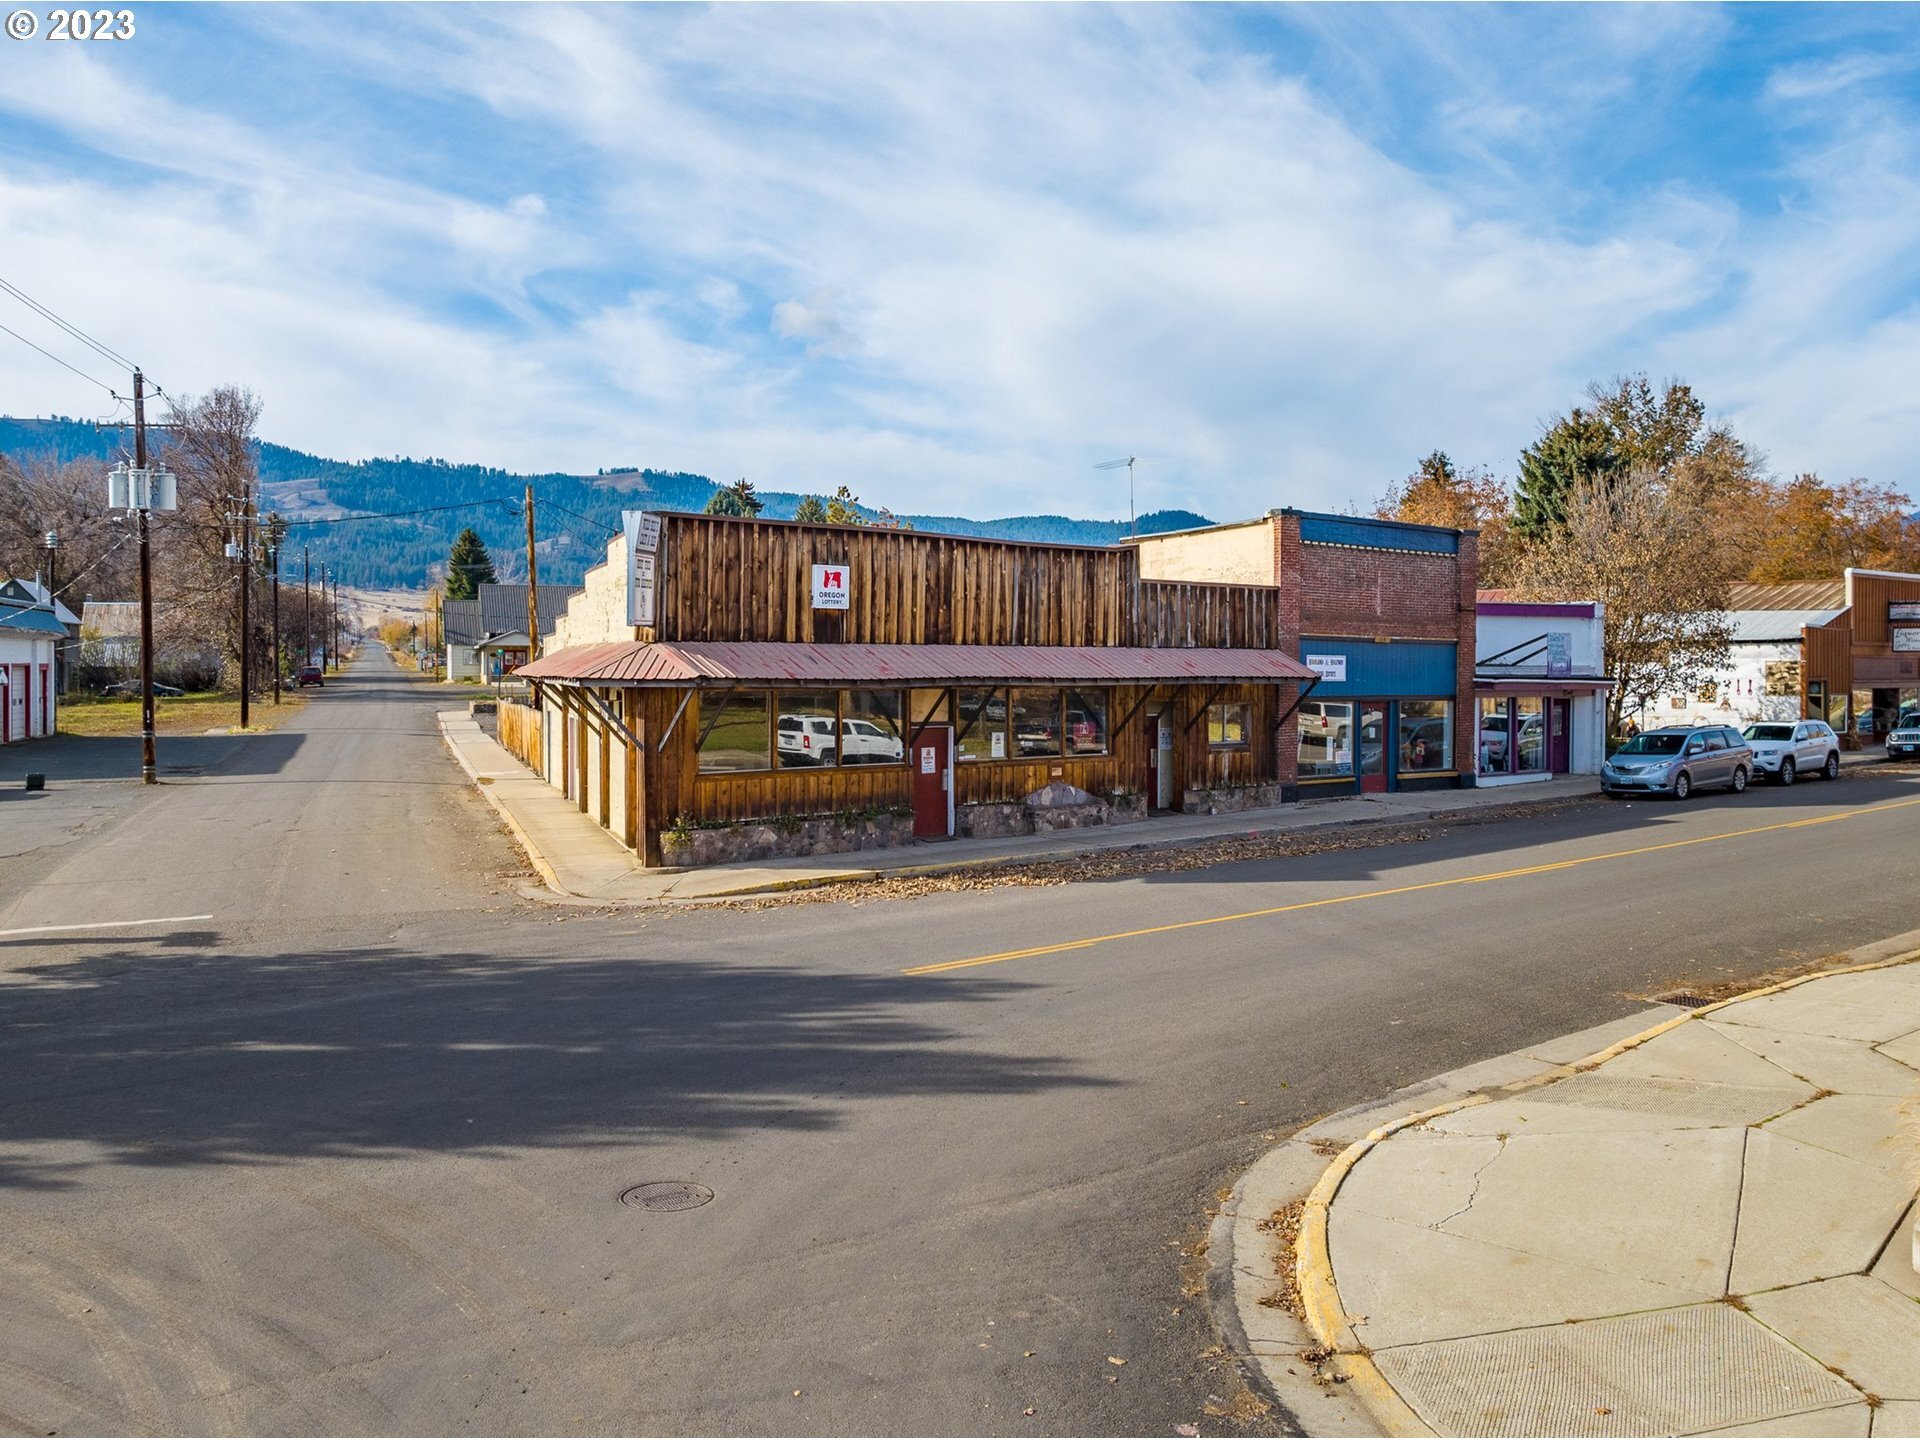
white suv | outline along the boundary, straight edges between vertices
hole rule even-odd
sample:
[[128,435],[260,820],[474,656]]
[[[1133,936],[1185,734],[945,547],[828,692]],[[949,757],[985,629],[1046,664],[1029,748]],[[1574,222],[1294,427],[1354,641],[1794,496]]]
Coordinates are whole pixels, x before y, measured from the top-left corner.
[[1839,738],[1826,723],[1818,720],[1802,720],[1797,722],[1761,722],[1747,726],[1742,734],[1754,751],[1753,764],[1755,777],[1769,775],[1784,785],[1792,785],[1798,777],[1819,773],[1836,780],[1840,771]]
[[835,723],[831,716],[783,714],[778,716],[776,727],[776,746],[781,766],[827,766],[835,763],[836,753]]

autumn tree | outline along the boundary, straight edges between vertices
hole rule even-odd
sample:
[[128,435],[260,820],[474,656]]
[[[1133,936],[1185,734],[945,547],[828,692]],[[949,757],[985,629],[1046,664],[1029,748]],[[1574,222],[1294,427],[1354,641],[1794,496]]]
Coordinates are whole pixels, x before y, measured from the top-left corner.
[[242,644],[260,647],[265,622],[258,606],[251,606],[254,634],[243,638],[239,625],[238,587],[242,580],[241,564],[226,549],[232,543],[250,561],[250,537],[259,491],[256,428],[262,407],[257,395],[242,386],[224,386],[201,397],[182,396],[173,405],[159,459],[178,479],[178,510],[170,515],[155,515],[155,588],[162,598],[155,625],[162,645],[182,652],[209,643],[217,646],[229,671],[222,678],[236,683]]
[[1830,486],[1810,472],[1770,488],[1763,505],[1755,510],[1755,529],[1746,578],[1765,583],[1837,577],[1848,567],[1910,570],[1920,562],[1920,520],[1911,515],[1913,500],[1893,487],[1856,479]]
[[747,518],[758,516],[764,508],[764,504],[759,498],[753,485],[743,477],[732,484],[718,489],[709,499],[703,512],[710,515],[723,515]]
[[1435,450],[1419,462],[1413,474],[1392,486],[1375,507],[1376,518],[1479,531],[1480,574],[1484,583],[1497,586],[1505,583],[1511,552],[1510,523],[1513,499],[1506,485],[1481,466],[1460,470],[1444,451]]
[[446,595],[449,600],[471,600],[476,598],[479,585],[497,583],[494,565],[483,539],[469,526],[458,533],[451,547],[447,564]]
[[1639,711],[1662,695],[1692,693],[1726,664],[1731,636],[1727,605],[1730,575],[1725,552],[1701,539],[1712,524],[1715,504],[1710,482],[1683,464],[1667,475],[1644,463],[1614,476],[1591,476],[1576,483],[1563,501],[1561,526],[1552,543],[1530,546],[1516,561],[1515,588],[1532,599],[1602,601],[1604,667],[1617,683],[1610,700],[1609,731],[1617,734],[1623,714]]
[[842,525],[864,525],[867,519],[861,509],[859,500],[846,485],[841,485],[825,504],[825,519],[827,523]]

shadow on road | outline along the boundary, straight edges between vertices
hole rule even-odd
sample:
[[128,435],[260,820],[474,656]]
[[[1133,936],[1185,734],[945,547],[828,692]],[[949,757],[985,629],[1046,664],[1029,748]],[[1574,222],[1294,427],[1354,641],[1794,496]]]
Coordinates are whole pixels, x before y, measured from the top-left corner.
[[[0,784],[16,788],[30,771],[46,774],[50,785],[63,781],[140,780],[142,757],[139,737],[89,737],[61,735],[0,749]],[[238,735],[160,736],[156,742],[157,773],[162,781],[216,773],[239,775],[273,774],[282,771],[300,748],[302,735],[278,731],[266,734]]]
[[908,977],[711,962],[508,958],[474,953],[424,957],[381,948],[279,955],[214,953],[218,936],[189,932],[15,973],[0,1025],[8,1092],[0,1113],[0,1187],[61,1187],[101,1159],[146,1167],[596,1144],[766,1128],[811,1131],[834,1129],[850,1101],[935,1094],[995,1095],[1112,1084],[1053,1056],[985,1049],[929,1007],[975,1006],[1029,987],[996,977],[934,987]]

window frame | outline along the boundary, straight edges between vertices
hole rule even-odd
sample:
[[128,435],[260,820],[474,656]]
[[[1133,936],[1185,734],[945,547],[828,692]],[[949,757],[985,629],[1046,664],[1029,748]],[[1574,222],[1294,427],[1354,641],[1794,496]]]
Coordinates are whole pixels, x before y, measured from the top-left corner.
[[[1208,705],[1205,720],[1207,728],[1207,750],[1211,753],[1231,753],[1250,752],[1253,747],[1253,702],[1244,700],[1215,701]],[[1238,741],[1214,740],[1214,712],[1235,709],[1242,711],[1241,732],[1243,738]],[[1224,736],[1228,727],[1223,723],[1219,729]]]

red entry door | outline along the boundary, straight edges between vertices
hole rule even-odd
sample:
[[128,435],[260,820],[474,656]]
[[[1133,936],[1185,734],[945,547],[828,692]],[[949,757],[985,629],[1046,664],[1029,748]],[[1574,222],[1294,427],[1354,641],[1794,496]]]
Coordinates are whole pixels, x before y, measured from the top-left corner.
[[915,838],[941,838],[952,835],[952,791],[951,787],[952,729],[947,726],[928,726],[920,731],[908,758],[911,772]]
[[1388,789],[1387,744],[1389,710],[1388,703],[1383,701],[1362,701],[1358,706],[1360,713],[1358,767],[1361,793],[1383,793]]

